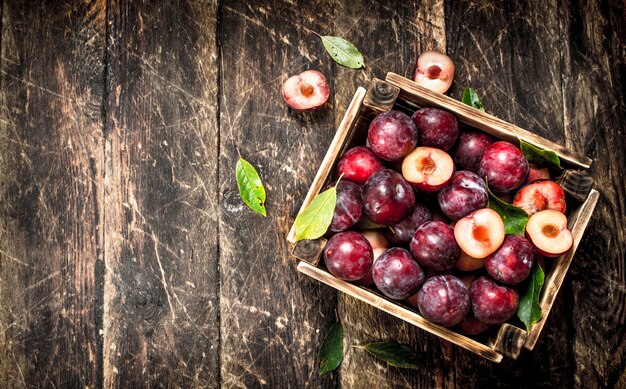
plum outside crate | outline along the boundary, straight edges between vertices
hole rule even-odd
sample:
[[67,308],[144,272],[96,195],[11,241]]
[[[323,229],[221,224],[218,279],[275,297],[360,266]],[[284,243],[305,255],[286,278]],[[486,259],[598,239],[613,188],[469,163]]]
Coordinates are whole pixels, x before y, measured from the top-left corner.
[[599,197],[599,192],[592,188],[594,182],[585,172],[593,161],[550,141],[444,95],[430,91],[395,73],[388,73],[385,81],[374,79],[367,91],[363,87],[358,88],[341,122],[302,205],[300,212],[308,205],[330,179],[339,156],[352,145],[364,145],[369,123],[377,114],[393,109],[400,110],[409,114],[421,107],[436,107],[453,113],[462,124],[482,131],[500,139],[517,144],[517,137],[536,146],[556,152],[564,168],[563,173],[556,180],[564,189],[568,196],[568,226],[574,238],[573,246],[566,254],[554,259],[548,259],[554,263],[546,270],[544,285],[539,300],[543,315],[539,322],[528,331],[510,323],[504,323],[491,330],[489,337],[480,341],[432,323],[421,316],[418,310],[401,302],[389,299],[374,289],[360,286],[338,279],[319,265],[326,238],[296,242],[294,226],[290,231],[287,238],[293,245],[292,256],[296,263],[296,270],[353,297],[425,330],[494,362],[500,362],[505,355],[516,360],[522,348],[533,349],[543,328]]

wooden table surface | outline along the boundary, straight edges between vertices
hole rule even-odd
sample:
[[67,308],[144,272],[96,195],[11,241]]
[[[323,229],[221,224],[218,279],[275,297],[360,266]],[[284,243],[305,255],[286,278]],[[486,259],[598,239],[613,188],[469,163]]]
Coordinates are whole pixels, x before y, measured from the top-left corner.
[[[345,388],[514,386],[593,387],[626,387],[625,145],[626,5],[620,0],[525,1],[521,2],[312,0],[308,1],[150,1],[42,2],[4,0],[1,8],[0,119],[0,388],[199,387]],[[458,67],[451,97],[459,98],[464,86],[477,88],[489,112],[595,159],[591,172],[602,197],[536,348],[498,366],[293,272],[286,235],[354,90],[389,71],[409,75],[418,53],[428,49],[448,52]],[[333,91],[327,105],[313,113],[297,113],[286,108],[279,93],[283,80],[306,69],[319,69],[327,75]],[[253,213],[240,202],[234,174],[238,151],[258,168],[268,190],[267,219]],[[411,344],[426,366],[415,371],[390,368],[351,345],[387,339]],[[337,315],[344,324],[348,349],[340,371],[319,377],[317,349]],[[349,38],[364,53],[367,68],[357,71],[335,65],[312,31]]]

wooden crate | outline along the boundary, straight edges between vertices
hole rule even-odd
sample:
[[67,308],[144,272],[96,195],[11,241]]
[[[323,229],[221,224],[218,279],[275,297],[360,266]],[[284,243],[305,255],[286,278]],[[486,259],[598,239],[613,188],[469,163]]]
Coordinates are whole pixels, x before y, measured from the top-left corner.
[[461,123],[483,131],[497,138],[515,143],[518,137],[534,145],[554,151],[558,154],[565,169],[562,175],[556,179],[570,197],[568,218],[569,226],[574,238],[573,246],[570,251],[556,259],[551,259],[554,263],[546,273],[545,280],[540,299],[543,317],[529,332],[512,324],[504,323],[494,330],[488,339],[479,341],[432,323],[422,317],[416,309],[401,302],[389,299],[375,289],[359,286],[336,278],[319,264],[326,239],[296,242],[294,227],[289,231],[288,240],[294,244],[292,254],[298,271],[349,295],[447,340],[494,362],[500,362],[504,355],[517,359],[522,348],[532,350],[540,334],[598,200],[599,192],[592,188],[594,182],[584,171],[590,167],[592,161],[544,138],[466,105],[447,96],[430,91],[403,77],[393,73],[388,73],[385,81],[374,79],[368,91],[358,87],[302,205],[301,212],[331,179],[332,173],[339,156],[351,145],[364,144],[368,125],[377,114],[392,109],[396,109],[410,113],[423,106],[441,108],[454,114]]

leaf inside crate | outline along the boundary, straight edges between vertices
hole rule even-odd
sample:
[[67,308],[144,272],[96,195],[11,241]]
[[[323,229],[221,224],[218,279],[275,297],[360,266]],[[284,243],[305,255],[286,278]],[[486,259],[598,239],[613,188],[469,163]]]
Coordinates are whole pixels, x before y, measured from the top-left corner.
[[463,103],[484,112],[485,110],[484,106],[477,93],[475,89],[471,88],[465,88],[462,97],[462,103]]
[[530,277],[527,288],[524,292],[519,301],[517,311],[517,316],[524,324],[528,332],[542,317],[542,311],[539,302],[540,295],[543,285],[545,276],[543,270],[540,265],[536,262]]
[[487,186],[489,197],[488,207],[492,209],[498,213],[502,219],[504,224],[506,234],[515,234],[524,235],[525,231],[525,228],[529,218],[528,214],[522,209],[511,204],[509,204],[500,199],[492,193],[488,186]]
[[423,366],[421,361],[418,358],[414,351],[408,346],[392,341],[388,341],[382,342],[371,343],[361,347],[362,348],[372,355],[383,360],[392,366],[401,368],[418,369]]
[[520,142],[520,149],[525,157],[529,162],[539,166],[549,165],[562,169],[558,155],[553,151],[543,149],[533,145],[519,138]]
[[320,363],[320,367],[319,374],[321,375],[333,371],[341,364],[343,357],[343,328],[340,322],[336,322],[331,328],[328,334],[321,345],[318,356]]
[[313,200],[296,218],[294,225],[296,238],[298,241],[306,239],[312,240],[321,237],[328,229],[332,221],[337,199],[336,185],[317,195]]

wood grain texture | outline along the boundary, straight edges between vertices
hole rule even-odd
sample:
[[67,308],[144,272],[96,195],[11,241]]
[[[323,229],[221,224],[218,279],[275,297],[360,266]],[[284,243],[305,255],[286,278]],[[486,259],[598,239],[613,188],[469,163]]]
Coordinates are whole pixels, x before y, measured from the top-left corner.
[[104,291],[104,387],[215,387],[219,381],[219,291],[217,225],[217,166],[218,152],[216,2],[184,1],[163,3],[112,1],[108,4],[106,149],[105,242],[106,277]]
[[[83,2],[36,2],[2,1],[0,38],[0,388],[45,387],[347,387],[626,387],[626,280],[625,179],[626,10],[623,0],[523,2],[427,0],[418,3],[333,0],[300,1],[286,0],[236,2],[231,0],[157,2],[114,0]],[[458,69],[450,96],[459,100],[464,86],[476,87],[489,112],[594,159],[591,174],[602,196],[534,351],[523,350],[518,360],[493,364],[400,320],[294,272],[286,236],[355,89],[390,71],[409,77],[417,55],[426,48],[449,52]],[[285,108],[279,88],[288,75],[319,68],[328,78],[333,92],[328,103],[318,111],[300,114]],[[240,201],[234,176],[238,151],[258,168],[268,191],[268,219],[250,212]],[[411,345],[425,361],[425,369],[413,371],[392,368],[350,345],[392,339]],[[336,312],[344,324],[346,357],[339,371],[318,377],[318,347],[335,320]],[[367,68],[353,71],[334,64],[312,31],[349,38],[364,53]]]
[[586,235],[582,241],[570,271],[572,296],[571,315],[573,325],[570,337],[573,350],[574,382],[577,387],[626,387],[626,342],[625,338],[626,306],[626,184],[625,172],[626,162],[626,135],[624,131],[626,120],[626,106],[624,102],[626,87],[626,23],[626,5],[619,1],[572,1],[561,7],[563,42],[568,56],[564,58],[563,81],[565,137],[567,144],[586,153],[598,161],[590,172],[602,194]]
[[44,387],[76,387],[95,386],[100,381],[102,362],[102,345],[100,336],[102,300],[99,291],[103,272],[101,247],[102,189],[103,158],[101,153],[103,129],[101,120],[104,73],[104,2],[65,4],[58,3],[48,4],[15,1],[2,3],[2,21],[0,78],[0,386],[8,388]]
[[[220,193],[220,266],[221,288],[220,308],[221,326],[221,386],[228,387],[316,388],[336,385],[337,373],[319,376],[318,347],[335,320],[336,291],[295,273],[289,257],[291,246],[285,238],[335,132],[333,96],[324,107],[314,112],[300,113],[291,110],[285,105],[280,92],[282,83],[290,76],[308,69],[318,69],[326,75],[333,90],[335,85],[331,62],[314,30],[322,34],[331,33],[328,24],[332,19],[332,3],[325,1],[300,2],[297,7],[290,1],[260,2],[253,4],[237,1],[224,1],[220,6],[221,74],[219,187]],[[257,167],[267,190],[267,218],[254,214],[241,203],[234,176],[238,153]],[[341,106],[342,115],[348,104]]]

